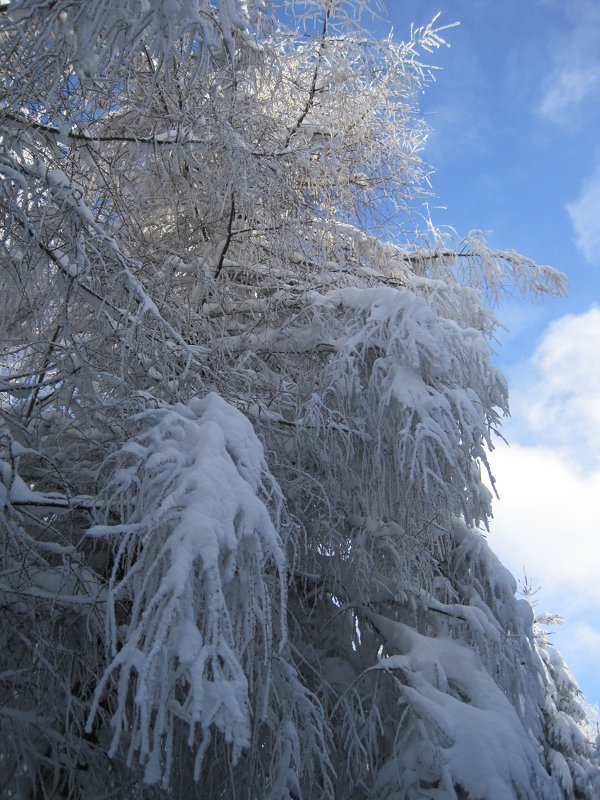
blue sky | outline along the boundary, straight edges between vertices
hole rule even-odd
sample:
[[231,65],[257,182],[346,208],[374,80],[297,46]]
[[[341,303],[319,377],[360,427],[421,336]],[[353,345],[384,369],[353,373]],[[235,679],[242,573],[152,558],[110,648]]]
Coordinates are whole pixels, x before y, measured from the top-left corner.
[[510,381],[512,414],[504,429],[512,447],[499,445],[491,458],[501,498],[496,504],[489,540],[493,548],[518,579],[526,575],[537,588],[538,610],[562,614],[567,622],[552,635],[589,702],[600,704],[600,1],[589,0],[388,0],[387,7],[396,40],[407,38],[411,21],[420,26],[442,11],[439,24],[462,23],[445,34],[451,46],[431,55],[431,63],[443,68],[425,94],[421,105],[433,129],[425,156],[437,171],[433,178],[432,219],[439,226],[451,226],[462,236],[475,227],[490,232],[488,240],[493,247],[513,249],[567,273],[570,296],[533,305],[527,300],[504,301],[497,315],[510,327],[497,358]]

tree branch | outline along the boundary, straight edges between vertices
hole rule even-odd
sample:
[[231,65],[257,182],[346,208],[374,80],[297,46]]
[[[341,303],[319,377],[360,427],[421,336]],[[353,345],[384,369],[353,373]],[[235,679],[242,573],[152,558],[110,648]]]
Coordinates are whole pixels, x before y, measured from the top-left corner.
[[215,282],[223,269],[225,256],[229,248],[233,234],[233,224],[235,216],[235,199],[232,191],[230,212],[228,222],[228,227],[226,239],[219,259],[214,277]]
[[331,11],[331,6],[329,3],[326,13],[320,40],[318,53],[308,98],[304,107],[292,130],[288,135],[285,142],[284,148],[288,147],[291,140],[298,131],[303,122],[313,105],[315,96],[317,91],[317,80],[323,54],[328,28],[328,23]]

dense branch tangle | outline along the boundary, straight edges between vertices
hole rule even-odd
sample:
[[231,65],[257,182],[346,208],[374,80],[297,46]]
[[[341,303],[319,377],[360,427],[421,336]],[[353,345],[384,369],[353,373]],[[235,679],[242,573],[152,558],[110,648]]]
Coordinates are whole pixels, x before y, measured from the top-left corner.
[[0,26],[0,250],[2,350],[0,384],[0,496],[3,543],[0,601],[14,624],[2,632],[0,755],[1,791],[20,795],[189,797],[457,797],[482,795],[454,754],[467,746],[451,719],[468,719],[475,741],[483,741],[482,718],[516,732],[505,759],[491,764],[517,798],[553,797],[555,764],[592,798],[591,746],[578,736],[576,689],[561,680],[560,662],[540,655],[527,614],[514,598],[514,584],[475,529],[490,516],[490,493],[480,476],[507,403],[506,383],[489,357],[496,321],[490,306],[507,285],[534,295],[564,291],[564,276],[511,252],[491,252],[476,231],[457,245],[432,230],[414,235],[429,171],[420,156],[427,130],[416,109],[416,95],[431,75],[421,59],[443,43],[435,24],[414,31],[407,43],[375,42],[360,28],[361,1],[313,0],[297,7],[299,26],[289,30],[266,3],[103,0],[44,2],[12,2]]

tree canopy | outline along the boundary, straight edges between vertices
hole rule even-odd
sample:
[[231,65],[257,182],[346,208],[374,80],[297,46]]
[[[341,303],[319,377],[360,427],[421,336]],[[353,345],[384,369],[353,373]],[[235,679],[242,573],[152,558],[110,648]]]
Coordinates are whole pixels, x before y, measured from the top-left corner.
[[493,251],[476,230],[458,242],[439,234],[423,213],[430,171],[421,158],[428,131],[419,113],[418,94],[432,76],[429,64],[445,33],[435,20],[400,42],[372,38],[364,0],[309,0],[279,4],[265,0],[12,0],[0,16],[0,542],[0,794],[20,798],[438,798],[591,798],[600,792],[600,756],[586,726],[578,687],[486,540],[493,484],[488,457],[508,406],[507,384],[492,358],[499,294],[514,288],[531,297],[565,292],[566,277],[512,251]]

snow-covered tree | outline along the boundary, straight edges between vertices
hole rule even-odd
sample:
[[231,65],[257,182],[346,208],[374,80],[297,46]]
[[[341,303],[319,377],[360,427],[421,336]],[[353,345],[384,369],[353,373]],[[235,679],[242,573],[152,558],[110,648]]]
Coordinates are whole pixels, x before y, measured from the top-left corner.
[[0,792],[3,797],[406,798],[594,798],[600,790],[599,746],[591,740],[576,685],[483,535],[491,513],[489,452],[507,406],[507,385],[490,357],[497,323],[493,304],[509,284],[532,296],[564,292],[565,276],[514,253],[492,251],[476,231],[458,244],[439,235],[419,214],[429,175],[420,155],[428,132],[418,112],[417,95],[431,75],[425,64],[444,40],[434,21],[401,43],[370,38],[364,0],[305,0],[280,7],[265,0],[12,0],[0,16],[0,325],[0,534]]

